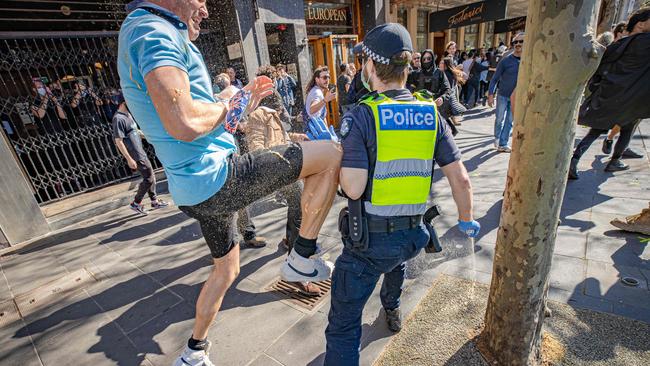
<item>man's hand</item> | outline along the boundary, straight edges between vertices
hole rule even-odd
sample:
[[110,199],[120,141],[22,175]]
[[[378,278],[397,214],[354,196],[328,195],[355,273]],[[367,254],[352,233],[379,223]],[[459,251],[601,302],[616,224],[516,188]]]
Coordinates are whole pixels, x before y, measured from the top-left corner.
[[318,117],[310,117],[308,123],[308,130],[306,134],[310,140],[330,140],[335,142],[339,141],[337,136],[332,126],[328,127],[322,119]]
[[466,221],[459,220],[458,223],[459,230],[464,233],[469,237],[471,238],[475,238],[479,234],[481,226],[480,225],[476,220]]
[[489,107],[491,108],[494,107],[494,95],[492,94],[488,94],[488,102],[487,102]]
[[294,142],[299,142],[310,141],[310,139],[306,134],[296,133],[289,133],[290,139]]
[[137,164],[135,160],[131,159],[127,159],[127,163],[130,169],[132,170],[136,170],[137,168]]
[[272,94],[274,86],[272,80],[266,76],[258,76],[246,85],[243,90],[250,93],[250,99],[246,108],[245,115],[250,113],[257,108],[261,100],[267,96]]
[[336,92],[334,92],[328,91],[324,97],[325,102],[330,102],[336,98]]
[[442,107],[443,101],[442,97],[440,97],[436,99],[435,102],[436,106],[440,107],[441,105]]

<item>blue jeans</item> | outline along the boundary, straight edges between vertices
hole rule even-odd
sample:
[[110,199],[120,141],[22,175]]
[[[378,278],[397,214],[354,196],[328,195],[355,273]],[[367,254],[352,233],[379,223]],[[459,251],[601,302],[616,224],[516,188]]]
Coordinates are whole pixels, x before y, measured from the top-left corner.
[[428,243],[429,235],[422,225],[418,228],[390,233],[370,233],[369,246],[365,252],[353,251],[345,248],[337,260],[332,278],[331,307],[328,318],[329,323],[325,332],[327,344],[324,365],[359,365],[359,350],[362,330],[361,323],[363,309],[369,297],[372,293],[380,276],[384,275],[380,296],[383,307],[390,310],[399,308],[405,272],[405,262],[418,254]]
[[494,135],[497,142],[498,140],[498,146],[502,147],[509,146],[509,141],[512,131],[513,121],[510,98],[508,97],[497,94],[496,109],[496,118],[494,128]]

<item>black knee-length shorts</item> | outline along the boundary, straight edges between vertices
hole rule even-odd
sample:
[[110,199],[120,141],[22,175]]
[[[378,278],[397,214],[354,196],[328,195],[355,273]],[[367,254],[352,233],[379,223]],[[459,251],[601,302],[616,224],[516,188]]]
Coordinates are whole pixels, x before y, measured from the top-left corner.
[[242,155],[231,155],[228,160],[228,176],[222,188],[209,199],[194,206],[179,206],[180,210],[199,221],[202,232],[213,257],[218,258],[225,256],[237,244],[236,239],[238,235],[237,212],[257,200],[281,188],[297,181],[302,170],[303,160],[302,148],[299,144],[291,143],[287,145],[276,146],[269,149],[263,149]]

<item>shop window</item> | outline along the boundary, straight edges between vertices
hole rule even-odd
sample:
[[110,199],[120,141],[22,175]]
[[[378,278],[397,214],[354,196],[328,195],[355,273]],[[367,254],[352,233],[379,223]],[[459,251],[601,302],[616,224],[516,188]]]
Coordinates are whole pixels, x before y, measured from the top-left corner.
[[398,23],[402,25],[406,28],[408,29],[408,25],[407,18],[408,18],[407,13],[407,9],[403,7],[402,7],[398,9],[397,14],[397,19]]
[[[458,28],[453,28],[451,29],[450,30],[450,37],[449,41],[452,41],[458,44]],[[461,45],[456,45],[459,46]]]
[[486,48],[495,47],[497,46],[493,44],[494,26],[494,22],[487,22],[485,28],[485,37],[483,41],[482,47]]
[[468,51],[477,48],[478,40],[478,24],[474,24],[465,27],[464,44],[464,49]]
[[417,50],[420,51],[428,48],[428,18],[429,12],[426,10],[418,10],[417,13],[417,36],[416,34],[417,40]]

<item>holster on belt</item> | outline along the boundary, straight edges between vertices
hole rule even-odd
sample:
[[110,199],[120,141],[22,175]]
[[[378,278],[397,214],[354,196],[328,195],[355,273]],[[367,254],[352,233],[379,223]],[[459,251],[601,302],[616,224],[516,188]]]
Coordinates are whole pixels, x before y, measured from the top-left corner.
[[369,235],[368,231],[367,220],[364,215],[363,202],[362,200],[354,200],[348,199],[348,207],[343,208],[339,213],[338,226],[340,232],[345,246],[352,250],[363,251],[367,250],[368,246]]
[[442,251],[442,247],[438,236],[432,222],[436,217],[440,215],[440,209],[438,205],[434,205],[428,209],[423,216],[423,222],[425,226],[429,233],[429,242],[425,248],[425,252],[430,253],[437,253]]

